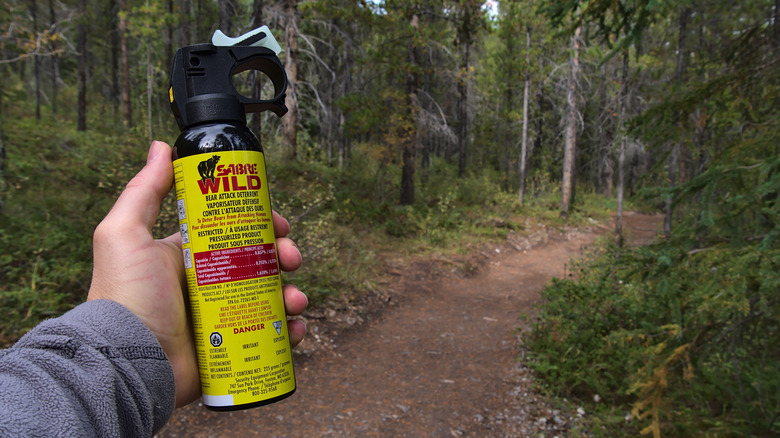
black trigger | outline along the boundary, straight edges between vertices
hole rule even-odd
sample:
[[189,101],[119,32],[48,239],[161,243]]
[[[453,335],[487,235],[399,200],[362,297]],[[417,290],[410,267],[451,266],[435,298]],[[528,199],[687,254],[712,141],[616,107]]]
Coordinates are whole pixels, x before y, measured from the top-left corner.
[[243,40],[233,45],[236,46],[250,46],[255,43],[263,39],[267,36],[264,32],[260,32]]

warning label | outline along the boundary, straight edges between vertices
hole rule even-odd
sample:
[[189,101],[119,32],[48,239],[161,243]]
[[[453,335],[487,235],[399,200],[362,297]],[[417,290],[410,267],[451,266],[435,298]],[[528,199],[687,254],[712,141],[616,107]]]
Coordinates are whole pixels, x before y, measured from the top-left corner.
[[238,281],[250,278],[256,278],[279,274],[274,246],[273,244],[259,245],[196,253],[194,257],[198,285],[202,286],[211,284]]
[[289,393],[295,388],[285,314],[263,155],[254,151],[232,151],[186,157],[174,162],[177,203],[193,325],[198,357],[204,403],[209,406],[230,406],[257,402]]

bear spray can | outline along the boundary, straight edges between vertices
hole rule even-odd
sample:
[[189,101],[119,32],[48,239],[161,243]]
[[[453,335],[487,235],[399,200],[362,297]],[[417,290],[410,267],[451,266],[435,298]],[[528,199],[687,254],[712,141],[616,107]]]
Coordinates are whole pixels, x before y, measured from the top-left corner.
[[[296,388],[286,316],[283,299],[263,150],[258,139],[246,125],[246,113],[270,110],[280,117],[288,111],[284,103],[287,78],[276,54],[281,50],[266,26],[234,39],[216,31],[211,43],[181,47],[175,54],[171,75],[170,102],[181,133],[174,145],[174,179],[190,306],[204,405],[211,410],[223,411],[241,409],[272,403],[292,395]],[[246,70],[256,70],[266,75],[274,85],[275,96],[267,100],[250,99],[239,94],[232,85],[231,76]]]

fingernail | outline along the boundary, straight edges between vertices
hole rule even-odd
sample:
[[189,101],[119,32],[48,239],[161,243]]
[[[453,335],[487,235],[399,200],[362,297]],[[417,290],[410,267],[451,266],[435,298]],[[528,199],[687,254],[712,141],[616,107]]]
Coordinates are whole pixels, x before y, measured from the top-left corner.
[[147,164],[151,162],[159,155],[160,149],[159,145],[157,144],[161,142],[155,140],[151,144],[148,154],[146,164],[147,162]]

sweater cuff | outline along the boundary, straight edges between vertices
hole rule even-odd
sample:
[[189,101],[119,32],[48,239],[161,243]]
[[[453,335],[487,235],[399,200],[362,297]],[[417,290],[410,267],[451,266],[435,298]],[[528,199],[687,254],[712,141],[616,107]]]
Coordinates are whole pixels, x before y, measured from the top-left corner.
[[[119,303],[103,299],[86,302],[68,312],[61,317],[62,322],[81,324],[94,330],[110,345],[112,350],[131,363],[145,384],[154,411],[154,432],[159,431],[171,416],[175,406],[175,381],[171,365],[161,346],[154,335],[138,317]],[[112,355],[104,350],[104,354]]]

